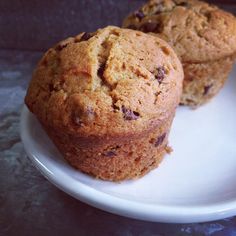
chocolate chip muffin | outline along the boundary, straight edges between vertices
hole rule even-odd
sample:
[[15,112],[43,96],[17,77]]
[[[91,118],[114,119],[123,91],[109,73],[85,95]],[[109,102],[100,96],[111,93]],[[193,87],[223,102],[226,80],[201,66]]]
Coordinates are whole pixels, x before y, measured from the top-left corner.
[[183,65],[185,75],[183,87],[183,93],[181,99],[182,104],[193,106],[198,106],[205,103],[215,95],[217,94],[224,84],[234,63],[236,52],[236,20],[234,16],[212,5],[196,0],[150,0],[141,8],[137,11],[133,13],[124,20],[123,26],[126,28],[136,29],[147,33],[151,33],[160,37],[167,41],[175,50]]
[[90,175],[106,180],[118,181],[126,179],[136,178],[141,176],[158,166],[164,155],[170,150],[167,145],[169,132],[176,108],[179,102],[182,90],[183,71],[181,64],[173,50],[162,39],[137,31],[109,26],[92,33],[82,33],[75,37],[66,39],[47,51],[39,63],[34,73],[25,98],[25,102],[29,108],[36,116],[49,136],[69,163],[76,168]]

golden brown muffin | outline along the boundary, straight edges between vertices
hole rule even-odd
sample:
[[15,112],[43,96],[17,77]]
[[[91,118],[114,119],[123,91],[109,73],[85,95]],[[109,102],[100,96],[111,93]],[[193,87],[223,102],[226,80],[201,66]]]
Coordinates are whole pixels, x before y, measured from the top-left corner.
[[183,70],[181,64],[173,50],[162,40],[156,37],[136,31],[114,27],[107,27],[94,33],[83,33],[73,38],[66,39],[47,51],[36,68],[25,98],[25,102],[30,110],[35,114],[50,137],[68,162],[76,168],[95,177],[107,180],[118,181],[142,176],[160,163],[165,153],[169,151],[167,144],[169,131],[182,91]]
[[182,104],[193,106],[198,106],[205,103],[219,92],[227,78],[235,60],[236,46],[236,20],[234,16],[212,5],[196,0],[150,0],[143,7],[126,18],[123,24],[124,28],[130,28],[142,31],[147,33],[149,32],[162,38],[168,42],[175,50],[183,65],[185,76],[183,89],[183,93],[181,99]]

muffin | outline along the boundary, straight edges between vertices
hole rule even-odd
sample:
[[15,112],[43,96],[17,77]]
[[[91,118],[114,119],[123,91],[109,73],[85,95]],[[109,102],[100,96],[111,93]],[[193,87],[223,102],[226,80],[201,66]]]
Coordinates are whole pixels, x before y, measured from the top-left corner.
[[181,97],[183,74],[182,65],[174,52],[166,42],[156,37],[137,31],[110,26],[92,33],[82,33],[75,37],[68,38],[47,51],[39,63],[34,73],[25,98],[25,102],[31,112],[36,116],[51,139],[68,162],[73,166],[81,171],[98,178],[105,180],[118,181],[140,177],[159,165],[164,155],[169,152],[168,141],[168,136],[175,111]]
[[218,93],[223,86],[232,68],[235,59],[236,51],[236,21],[234,16],[212,5],[196,0],[149,0],[143,7],[126,18],[123,23],[123,28],[131,28],[156,35],[167,41],[175,50],[183,65],[185,76],[183,86],[183,93],[181,99],[181,104],[187,105],[195,107],[205,103]]

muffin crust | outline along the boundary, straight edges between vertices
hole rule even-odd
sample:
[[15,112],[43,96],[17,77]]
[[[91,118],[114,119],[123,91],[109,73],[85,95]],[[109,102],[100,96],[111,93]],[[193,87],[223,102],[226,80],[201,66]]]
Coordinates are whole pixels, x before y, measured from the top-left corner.
[[[156,166],[160,161],[166,149],[169,131],[176,107],[179,101],[182,89],[183,69],[174,51],[162,40],[156,37],[132,30],[113,27],[107,27],[92,33],[82,33],[75,37],[64,40],[51,49],[44,55],[35,71],[26,96],[25,101],[28,107],[37,117],[53,141],[67,160],[75,167],[87,173],[103,179],[118,180],[140,176],[146,171],[134,171],[128,164],[139,157],[143,159],[148,153],[147,147],[151,145],[155,147],[150,157],[155,163],[150,166]],[[104,161],[104,155],[107,151],[109,158],[120,165],[111,165],[111,161]],[[137,150],[128,158],[128,149],[134,148],[138,143]],[[149,165],[149,160],[139,162]],[[149,168],[144,164],[138,169]],[[155,146],[157,141],[159,137],[159,145]],[[118,146],[119,152],[113,149]],[[139,143],[142,139],[143,146]]]
[[[141,8],[137,11],[133,13],[124,20],[123,27],[130,28],[153,34],[166,40],[174,49],[186,69],[184,75],[194,74],[189,70],[190,68],[211,67],[202,71],[198,70],[198,74],[196,80],[192,77],[193,81],[188,85],[188,78],[185,78],[183,96],[180,103],[188,105],[195,106],[203,104],[217,94],[224,83],[229,73],[229,69],[228,62],[231,61],[230,69],[232,67],[236,53],[236,20],[234,16],[214,6],[201,1],[193,0],[150,0]],[[215,89],[206,96],[202,92],[202,88],[206,85],[209,78],[213,81]],[[225,63],[217,65],[221,67],[225,65],[223,69],[219,68],[215,74],[219,75],[211,77],[211,73],[207,75],[206,71],[213,71],[216,67],[217,62],[225,60]],[[194,87],[196,88],[201,86],[197,89],[190,90]]]

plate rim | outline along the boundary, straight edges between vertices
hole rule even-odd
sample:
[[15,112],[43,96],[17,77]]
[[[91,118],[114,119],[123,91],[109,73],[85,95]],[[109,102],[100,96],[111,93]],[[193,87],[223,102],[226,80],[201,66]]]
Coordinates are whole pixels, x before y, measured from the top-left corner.
[[68,175],[58,168],[57,168],[61,173],[64,178],[60,178],[52,173],[40,160],[35,154],[31,152],[29,146],[25,144],[29,138],[29,128],[26,121],[31,118],[29,116],[30,112],[24,104],[20,116],[20,136],[26,153],[35,166],[46,179],[57,187],[71,196],[79,200],[96,208],[118,215],[144,221],[168,223],[193,223],[206,222],[218,220],[236,215],[236,199],[234,200],[216,204],[201,206],[171,206],[159,204],[153,204],[141,202],[136,202],[109,194],[98,190],[89,186],[86,184],[76,180],[76,189],[66,183],[70,180],[75,181],[72,177]]

